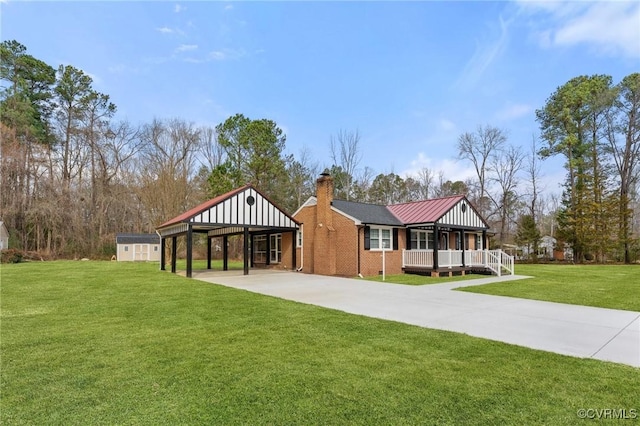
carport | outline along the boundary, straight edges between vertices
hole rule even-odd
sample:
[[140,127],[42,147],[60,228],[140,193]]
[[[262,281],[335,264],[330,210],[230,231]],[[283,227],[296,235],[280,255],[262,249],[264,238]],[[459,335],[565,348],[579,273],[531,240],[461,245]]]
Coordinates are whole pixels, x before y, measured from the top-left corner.
[[[296,236],[299,225],[293,218],[277,206],[252,185],[248,184],[212,199],[193,208],[159,226],[156,230],[161,239],[161,250],[160,269],[165,271],[166,257],[166,240],[171,237],[171,272],[176,273],[177,238],[184,236],[186,240],[186,277],[192,277],[193,269],[193,233],[207,233],[207,269],[211,269],[212,250],[211,245],[213,237],[223,237],[223,270],[228,270],[228,237],[234,235],[243,235],[243,249],[244,275],[248,275],[253,256],[249,248],[255,246],[251,243],[256,236],[277,234],[290,235],[286,240],[288,247],[283,252],[291,252],[291,266],[296,264],[296,252],[295,248]],[[270,238],[266,238],[266,252],[270,252]],[[269,256],[265,263],[269,266]]]

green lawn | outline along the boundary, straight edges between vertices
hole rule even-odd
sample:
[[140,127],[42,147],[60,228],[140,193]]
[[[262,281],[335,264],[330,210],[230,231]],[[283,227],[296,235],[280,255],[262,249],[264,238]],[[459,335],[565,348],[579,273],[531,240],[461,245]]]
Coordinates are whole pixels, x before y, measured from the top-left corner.
[[59,424],[63,425],[114,424],[383,424],[576,424],[578,409],[640,409],[638,397],[640,369],[617,364],[558,355],[457,334],[358,316],[214,285],[159,271],[157,264],[70,261],[2,265],[0,289],[0,424],[14,425]]
[[636,311],[640,311],[640,265],[569,265],[549,264],[531,265],[517,264],[515,268],[516,275],[524,275],[534,277],[528,279],[461,288],[457,290],[480,293],[516,297],[573,304]]

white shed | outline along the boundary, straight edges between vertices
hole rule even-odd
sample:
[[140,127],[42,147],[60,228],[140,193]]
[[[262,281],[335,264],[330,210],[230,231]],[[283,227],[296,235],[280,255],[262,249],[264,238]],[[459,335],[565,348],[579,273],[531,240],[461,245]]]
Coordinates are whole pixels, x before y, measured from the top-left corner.
[[142,234],[120,233],[116,235],[117,255],[117,261],[156,261],[160,260],[160,237],[156,234]]
[[8,249],[9,247],[9,235],[8,230],[3,221],[0,221],[0,250]]

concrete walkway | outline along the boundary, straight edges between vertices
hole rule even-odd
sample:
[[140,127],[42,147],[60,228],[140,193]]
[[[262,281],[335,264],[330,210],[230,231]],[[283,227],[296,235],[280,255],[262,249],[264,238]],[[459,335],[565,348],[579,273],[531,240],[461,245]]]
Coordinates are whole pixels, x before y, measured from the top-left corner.
[[463,333],[474,336],[567,355],[610,361],[640,367],[640,312],[616,310],[455,291],[453,288],[527,278],[522,276],[505,276],[443,284],[419,286],[410,286],[281,271],[251,271],[250,276],[239,275],[237,271],[222,272],[193,272],[196,279],[276,297],[338,310],[354,314],[396,321],[419,326]]

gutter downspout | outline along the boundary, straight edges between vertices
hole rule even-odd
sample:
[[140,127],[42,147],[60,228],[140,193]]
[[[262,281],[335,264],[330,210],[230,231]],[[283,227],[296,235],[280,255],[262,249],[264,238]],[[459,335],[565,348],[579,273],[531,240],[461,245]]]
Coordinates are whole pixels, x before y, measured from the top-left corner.
[[[303,224],[301,224],[299,232],[303,233],[302,234],[302,244],[300,248],[301,249],[300,258],[300,267],[296,269],[297,272],[301,272],[303,268],[304,262],[304,240],[305,240],[303,232]],[[297,240],[295,243],[297,247]]]
[[364,225],[358,225],[357,228],[357,242],[358,240],[357,249],[357,273],[358,277],[363,278],[363,276],[361,273],[361,253],[360,234],[360,230],[364,228]]

